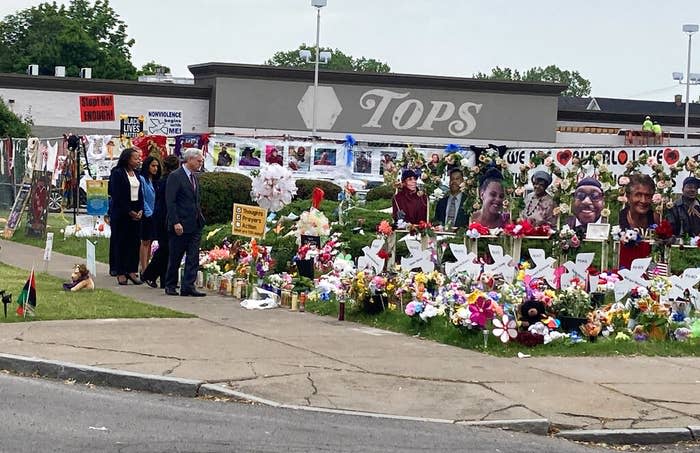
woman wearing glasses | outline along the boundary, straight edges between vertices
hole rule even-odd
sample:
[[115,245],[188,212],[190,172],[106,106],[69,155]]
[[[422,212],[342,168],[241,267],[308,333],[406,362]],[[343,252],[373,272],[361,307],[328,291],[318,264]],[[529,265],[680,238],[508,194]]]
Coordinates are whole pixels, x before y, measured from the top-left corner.
[[593,178],[589,177],[581,180],[577,185],[574,193],[572,211],[574,215],[567,219],[567,224],[572,228],[577,228],[585,232],[586,226],[590,223],[600,223],[601,219],[601,215],[604,205],[604,195],[599,181]]

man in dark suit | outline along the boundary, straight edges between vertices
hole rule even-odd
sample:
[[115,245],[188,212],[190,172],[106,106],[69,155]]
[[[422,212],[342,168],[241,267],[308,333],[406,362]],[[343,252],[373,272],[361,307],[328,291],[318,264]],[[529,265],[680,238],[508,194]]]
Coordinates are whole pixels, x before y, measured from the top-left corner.
[[456,228],[466,226],[468,222],[468,217],[463,206],[462,186],[464,182],[462,170],[455,168],[450,171],[449,176],[449,187],[450,193],[437,202],[433,223],[443,225],[447,228],[451,227]]
[[180,296],[204,297],[206,294],[197,290],[194,285],[199,265],[199,249],[201,234],[205,221],[201,211],[200,202],[200,189],[196,174],[202,166],[204,161],[202,150],[195,148],[190,148],[183,152],[183,165],[169,176],[166,187],[167,222],[168,228],[170,253],[166,277],[165,294],[170,295],[177,295],[176,287],[178,280],[179,267],[183,257],[186,255],[184,274],[181,284]]

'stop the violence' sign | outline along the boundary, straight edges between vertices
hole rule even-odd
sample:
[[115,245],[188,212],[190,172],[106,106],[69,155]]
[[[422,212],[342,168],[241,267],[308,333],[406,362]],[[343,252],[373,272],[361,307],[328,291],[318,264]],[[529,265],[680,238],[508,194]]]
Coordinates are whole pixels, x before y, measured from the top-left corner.
[[99,122],[114,121],[115,119],[114,100],[114,95],[87,95],[79,97],[80,107],[80,114],[81,122]]

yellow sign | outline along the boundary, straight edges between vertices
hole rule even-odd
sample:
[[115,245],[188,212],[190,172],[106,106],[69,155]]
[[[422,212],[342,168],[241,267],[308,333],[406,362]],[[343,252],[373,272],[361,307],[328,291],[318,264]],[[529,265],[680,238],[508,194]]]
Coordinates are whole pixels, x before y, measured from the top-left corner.
[[260,238],[264,236],[267,214],[267,210],[259,207],[240,204],[233,204],[232,234],[243,236]]

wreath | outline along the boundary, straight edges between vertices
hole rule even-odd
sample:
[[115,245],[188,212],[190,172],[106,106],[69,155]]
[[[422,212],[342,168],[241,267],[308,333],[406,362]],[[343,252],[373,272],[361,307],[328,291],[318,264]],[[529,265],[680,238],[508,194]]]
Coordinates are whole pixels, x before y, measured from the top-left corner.
[[[604,197],[606,206],[601,213],[602,218],[606,218],[610,216],[610,210],[607,206],[614,200],[617,200],[617,192],[610,189],[616,186],[616,181],[614,175],[603,161],[604,156],[599,151],[580,158],[576,157],[572,158],[565,174],[553,183],[552,195],[555,202],[558,206],[554,210],[555,215],[571,213],[573,198],[577,183],[584,177],[589,176],[593,177],[601,183],[601,187]],[[592,175],[590,171],[592,168]]]

